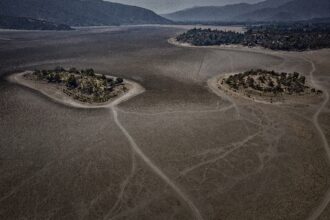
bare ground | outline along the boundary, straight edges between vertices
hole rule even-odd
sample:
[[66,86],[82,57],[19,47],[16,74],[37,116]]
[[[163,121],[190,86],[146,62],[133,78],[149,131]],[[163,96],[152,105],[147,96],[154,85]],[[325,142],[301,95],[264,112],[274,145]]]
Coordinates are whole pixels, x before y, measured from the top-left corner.
[[[0,42],[0,73],[5,74],[27,69],[53,67],[60,64],[66,67],[75,66],[80,68],[93,67],[99,72],[133,80],[145,87],[145,92],[124,102],[118,103],[109,109],[78,109],[56,103],[36,92],[5,81],[0,81],[0,136],[0,218],[11,219],[222,219],[327,219],[329,215],[328,193],[330,186],[330,169],[326,143],[330,136],[329,105],[326,96],[320,97],[307,104],[267,105],[212,92],[206,84],[209,79],[222,73],[243,71],[252,68],[263,68],[289,72],[297,71],[303,73],[328,92],[329,84],[329,50],[301,53],[283,53],[258,50],[210,48],[192,48],[178,47],[168,44],[166,40],[183,30],[171,27],[146,27],[136,27],[85,29],[67,33],[45,32],[1,32]],[[10,43],[1,40],[11,39]]]

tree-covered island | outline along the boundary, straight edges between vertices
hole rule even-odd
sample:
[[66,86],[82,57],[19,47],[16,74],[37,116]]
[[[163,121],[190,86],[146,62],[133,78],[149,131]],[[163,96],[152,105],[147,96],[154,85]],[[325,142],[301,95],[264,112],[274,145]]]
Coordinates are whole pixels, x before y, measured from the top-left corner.
[[176,40],[181,43],[188,43],[195,46],[229,45],[239,45],[252,47],[259,46],[273,50],[296,51],[301,51],[315,49],[330,48],[330,25],[326,24],[312,24],[298,23],[296,24],[277,24],[269,25],[251,26],[247,27],[247,31],[243,33],[239,33],[231,31],[226,31],[206,29],[192,29],[176,37]]
[[57,67],[53,70],[35,70],[34,72],[25,74],[24,78],[35,81],[40,82],[48,83],[50,85],[56,85],[58,89],[60,89],[67,95],[78,101],[85,103],[104,103],[117,96],[124,93],[128,90],[122,78],[115,78],[103,75],[104,74],[96,74],[93,69],[88,69],[79,71],[75,67],[68,70],[61,67]]
[[297,72],[291,73],[279,73],[274,71],[270,71],[259,69],[255,70],[251,70],[241,73],[230,75],[220,80],[220,85],[231,90],[235,92],[241,93],[250,98],[253,97],[279,97],[295,95],[301,95],[314,94],[316,95],[324,93],[320,90],[318,90],[309,86],[306,81],[306,77]]

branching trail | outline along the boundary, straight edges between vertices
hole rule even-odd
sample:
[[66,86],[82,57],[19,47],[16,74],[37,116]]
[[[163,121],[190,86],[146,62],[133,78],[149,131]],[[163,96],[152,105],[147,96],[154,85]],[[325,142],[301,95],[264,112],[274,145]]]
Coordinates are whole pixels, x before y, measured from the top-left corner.
[[112,214],[121,207],[120,206],[120,205],[123,199],[125,191],[134,175],[136,170],[136,164],[135,153],[132,149],[132,165],[130,174],[129,174],[121,185],[121,186],[117,201],[115,203],[110,211],[107,213],[103,219],[109,219]]
[[[313,123],[318,132],[320,136],[328,158],[330,163],[330,150],[328,141],[319,123],[319,117],[321,113],[325,108],[329,100],[329,94],[327,90],[323,89],[325,95],[325,98],[322,104],[318,109],[316,113],[313,116]],[[317,220],[321,215],[325,209],[326,209],[330,202],[330,190],[329,188],[321,202],[321,203],[313,212],[308,218],[308,220]],[[305,60],[311,64],[312,68],[311,72],[310,73],[310,78],[313,85],[317,88],[318,88],[322,89],[322,87],[315,81],[314,76],[316,69],[315,63],[310,59],[305,58]]]
[[[201,162],[191,167],[187,168],[180,172],[180,173],[182,176],[186,175],[191,172],[203,166],[213,163],[215,163],[221,159],[223,159],[227,157],[227,156],[241,148],[247,144],[245,143],[247,143],[252,140],[259,135],[260,135],[261,132],[257,132],[257,133],[248,136],[248,137],[241,141],[236,143],[231,144],[233,147],[226,151],[221,154],[221,155],[211,159],[204,161]],[[215,155],[218,152],[214,152]]]
[[114,119],[114,120],[116,124],[127,138],[133,150],[135,151],[136,155],[140,157],[152,170],[155,173],[169,185],[178,195],[189,207],[197,220],[203,220],[202,216],[198,209],[194,204],[184,193],[170,178],[166,176],[166,174],[157,167],[144,153],[138,146],[133,138],[121,123],[118,118],[118,114],[116,106],[113,106],[109,109],[111,109]]

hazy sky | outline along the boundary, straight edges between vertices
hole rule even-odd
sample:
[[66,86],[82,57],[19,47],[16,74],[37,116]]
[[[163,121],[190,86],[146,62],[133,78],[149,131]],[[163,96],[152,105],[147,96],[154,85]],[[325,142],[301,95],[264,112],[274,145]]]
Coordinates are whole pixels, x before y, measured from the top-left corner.
[[197,6],[218,5],[230,4],[244,2],[250,3],[259,2],[263,0],[107,0],[113,2],[117,2],[126,4],[139,6],[150,9],[158,13],[166,13],[175,11],[180,10],[186,8]]

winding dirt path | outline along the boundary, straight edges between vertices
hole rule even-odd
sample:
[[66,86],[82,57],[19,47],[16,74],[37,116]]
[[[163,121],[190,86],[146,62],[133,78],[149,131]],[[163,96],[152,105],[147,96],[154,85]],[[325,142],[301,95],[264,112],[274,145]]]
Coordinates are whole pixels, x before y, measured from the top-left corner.
[[[311,82],[315,87],[316,88],[324,90],[325,98],[322,104],[318,109],[314,115],[312,121],[321,138],[323,145],[330,163],[330,150],[328,141],[319,123],[319,117],[321,113],[325,108],[327,104],[329,101],[329,94],[327,90],[322,88],[315,80],[314,77],[314,73],[316,72],[316,68],[315,64],[311,59],[305,58],[306,61],[311,64],[312,69],[310,72],[310,76]],[[328,190],[324,196],[324,197],[319,205],[308,218],[308,220],[317,220],[321,215],[325,209],[326,209],[330,202],[330,189],[328,189]]]
[[132,149],[132,151],[131,158],[132,156],[131,162],[132,160],[131,171],[129,175],[128,175],[122,183],[120,187],[120,192],[119,192],[117,200],[113,206],[103,219],[105,220],[107,219],[111,219],[111,217],[110,217],[115,211],[120,209],[121,207],[121,203],[123,199],[125,191],[127,188],[131,180],[134,176],[136,171],[136,162],[135,153]]
[[196,220],[204,220],[199,210],[192,201],[174,182],[159,168],[147,157],[137,144],[134,139],[129,133],[119,120],[118,115],[118,111],[117,106],[121,103],[135,96],[144,92],[145,90],[139,84],[134,83],[133,89],[131,89],[128,93],[121,97],[117,99],[109,105],[109,109],[113,115],[115,123],[125,136],[129,142],[136,156],[140,157],[150,168],[157,175],[172,188],[180,198],[181,200],[185,202],[192,212]]
[[[243,147],[246,146],[247,143],[252,140],[259,135],[260,135],[261,132],[259,130],[257,133],[250,135],[243,140],[242,141],[230,144],[232,147],[232,148],[224,152],[218,156],[201,162],[185,169],[180,172],[181,176],[184,176],[193,171],[199,168],[209,164],[215,163],[220,160],[225,158],[229,155]],[[217,154],[217,152],[213,152],[213,154]]]
[[117,125],[128,140],[132,148],[135,152],[152,170],[153,171],[171,187],[177,194],[189,207],[197,220],[203,220],[202,216],[198,209],[194,204],[177,185],[151,161],[138,146],[133,138],[121,123],[118,118],[118,114],[116,106],[114,106],[110,108],[114,117],[114,120],[116,124]]

